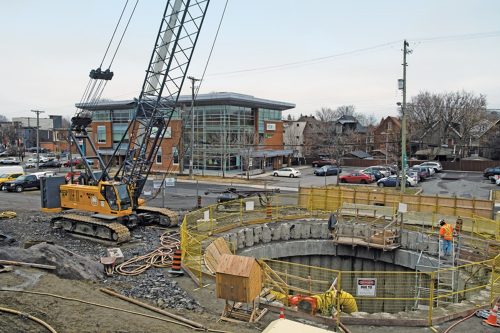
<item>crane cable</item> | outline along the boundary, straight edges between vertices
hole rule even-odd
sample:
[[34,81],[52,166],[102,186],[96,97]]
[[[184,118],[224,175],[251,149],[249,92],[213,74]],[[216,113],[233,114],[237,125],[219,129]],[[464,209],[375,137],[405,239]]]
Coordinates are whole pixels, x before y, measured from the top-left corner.
[[[207,69],[212,55],[214,50],[216,41],[217,41],[218,37],[221,27],[225,15],[229,0],[226,0],[225,4],[218,26],[207,60],[204,67],[203,73],[198,86],[196,90],[194,100],[196,100],[202,83],[206,74]],[[146,199],[146,202],[150,201],[156,198],[163,188],[161,186],[150,198]],[[172,163],[168,170],[163,174],[162,181],[162,185],[166,177],[172,173]],[[188,148],[185,146],[182,156],[184,157],[186,152]],[[181,139],[180,136],[176,146],[178,147],[180,146]]]
[[[99,80],[90,78],[83,94],[80,101],[80,105],[81,103],[87,104],[87,108],[97,105],[107,84],[107,80],[103,83],[101,79],[99,83],[96,82]],[[122,20],[125,12],[128,6],[129,0],[126,0],[117,23],[116,24],[113,32],[101,61],[99,68],[103,66],[107,56]],[[126,24],[116,47],[114,51],[110,62],[107,67],[109,69],[113,63],[119,50],[125,35],[127,31],[138,4],[139,0],[136,0],[135,4],[130,14]]]
[[229,0],[226,0],[226,1],[218,26],[208,57],[204,69],[200,82],[196,90],[195,99],[196,100],[199,91],[202,83],[206,74],[207,69],[213,52],[214,50],[215,44],[218,38],[222,23],[225,16],[225,15]]

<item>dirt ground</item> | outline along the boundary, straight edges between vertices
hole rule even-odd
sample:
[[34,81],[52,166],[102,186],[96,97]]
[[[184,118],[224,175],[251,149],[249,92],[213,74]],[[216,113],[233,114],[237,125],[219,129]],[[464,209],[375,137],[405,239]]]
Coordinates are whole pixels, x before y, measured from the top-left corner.
[[[137,332],[192,332],[193,329],[157,319],[124,312],[128,310],[167,319],[166,317],[103,293],[99,289],[103,287],[119,290],[133,289],[143,279],[140,275],[134,279],[106,278],[96,281],[69,280],[60,278],[49,271],[16,266],[12,272],[0,273],[0,289],[12,288],[23,291],[32,291],[57,295],[115,307],[120,309],[111,309],[45,295],[39,295],[10,291],[0,291],[0,306],[20,311],[42,319],[52,326],[58,332],[81,332],[85,333],[98,332],[128,333]],[[50,229],[47,216],[41,213],[32,201],[40,199],[36,192],[19,193],[0,193],[0,211],[13,210],[19,215],[14,219],[0,219],[0,234],[10,235],[14,241],[4,245],[0,240],[0,247],[17,248],[30,241],[49,241],[96,261],[104,254],[107,245],[73,237]],[[260,332],[271,321],[279,317],[274,313],[267,313],[261,322],[252,324],[218,322],[224,303],[216,298],[214,282],[206,279],[201,289],[188,276],[173,278],[178,285],[199,303],[200,307],[193,310],[169,308],[165,310],[202,324],[211,329],[242,333]],[[157,245],[162,230],[151,228],[145,228],[133,232],[134,241],[122,247],[127,258],[133,255],[145,254]],[[48,332],[43,327],[24,317],[0,312],[0,332],[10,333],[25,332]],[[433,332],[430,328],[351,326],[348,328],[354,333],[369,332],[374,333],[419,332]],[[498,332],[496,328],[483,326],[480,319],[474,317],[453,329],[452,333],[489,332]],[[164,269],[154,268],[153,276],[173,280]],[[437,332],[444,332],[451,323],[435,327]],[[155,299],[142,298],[140,301],[155,305]],[[169,290],[163,290],[167,296]]]
[[[21,311],[39,318],[50,324],[57,332],[80,333],[103,332],[192,332],[192,329],[156,319],[148,318],[118,310],[114,310],[44,295],[25,294],[21,292],[1,291],[0,296],[0,302],[1,306]],[[0,275],[0,285],[4,288],[13,288],[25,285],[19,289],[59,295],[146,314],[166,319],[167,317],[129,303],[101,292],[98,288],[110,286],[97,283],[61,279],[51,274],[35,269],[18,268],[13,272]],[[209,307],[202,312],[193,312],[185,310],[167,310],[173,313],[202,324],[212,329],[243,333],[259,332],[261,328],[248,324],[231,324],[230,328],[226,323],[217,323],[218,311]],[[9,314],[0,314],[0,332],[45,332],[46,330],[39,325],[25,318]]]

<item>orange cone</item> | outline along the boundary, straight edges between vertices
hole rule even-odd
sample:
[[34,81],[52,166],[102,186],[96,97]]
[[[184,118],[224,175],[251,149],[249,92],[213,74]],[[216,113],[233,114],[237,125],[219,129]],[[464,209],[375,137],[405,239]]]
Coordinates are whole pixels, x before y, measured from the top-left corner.
[[285,319],[284,310],[283,308],[280,308],[280,312],[279,319]]
[[498,325],[497,322],[497,318],[498,306],[496,303],[493,308],[490,311],[490,313],[487,319],[483,321],[485,322],[485,323],[491,326],[500,327],[499,323]]

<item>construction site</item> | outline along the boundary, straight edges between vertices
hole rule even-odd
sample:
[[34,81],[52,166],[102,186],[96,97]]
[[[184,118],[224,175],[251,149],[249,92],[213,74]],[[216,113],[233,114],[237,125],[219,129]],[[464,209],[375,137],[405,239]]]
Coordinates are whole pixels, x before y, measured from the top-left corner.
[[[0,316],[5,332],[45,331],[28,316],[40,318],[57,332],[127,332],[140,331],[159,332],[176,324],[175,331],[192,330],[259,332],[282,315],[287,319],[328,330],[350,332],[363,332],[367,326],[369,330],[423,332],[430,327],[440,332],[454,323],[484,310],[485,317],[499,295],[498,272],[499,222],[483,216],[493,213],[494,201],[408,195],[393,191],[332,186],[325,188],[301,188],[298,194],[274,194],[265,200],[255,196],[209,205],[187,213],[180,226],[144,226],[133,229],[131,239],[125,242],[99,241],[50,224],[52,216],[33,209],[25,212],[14,209],[15,203],[2,208],[2,244],[0,251],[2,287],[0,297],[3,309],[22,309],[19,315],[4,313]],[[439,249],[438,222],[442,219],[455,222],[459,220],[451,257],[444,257]],[[453,331],[464,332],[479,324],[481,319],[475,316],[477,322],[464,323]],[[480,326],[486,333],[494,327]]]
[[[114,77],[110,64],[91,69],[87,86],[68,127],[69,173],[19,173],[20,180],[32,179],[31,192],[17,181],[4,182],[0,196],[0,332],[122,332],[330,332],[498,332],[497,314],[500,291],[500,191],[490,190],[488,198],[431,195],[405,188],[406,181],[396,185],[400,170],[396,164],[395,189],[368,185],[365,178],[355,187],[340,179],[340,170],[336,168],[337,184],[327,184],[325,168],[324,186],[268,187],[268,182],[252,178],[249,169],[244,173],[221,176],[193,175],[194,111],[191,119],[192,139],[180,158],[169,145],[169,155],[162,155],[163,139],[172,135],[171,121],[179,111],[178,103],[183,83],[191,79],[194,109],[194,83],[199,80],[187,75],[210,0],[167,0],[143,83],[130,120],[119,134],[107,139],[104,124],[91,131],[105,85]],[[182,179],[196,188],[196,196],[176,195],[177,203],[165,198],[165,185],[176,171],[162,169],[162,156],[169,156],[169,165],[189,164],[189,174]],[[276,149],[270,155],[256,153],[264,171],[272,167],[270,178],[284,175],[291,184],[302,172],[282,169],[286,149]],[[240,166],[243,154],[225,161],[216,154],[195,163],[200,167],[215,168],[219,165]],[[250,125],[256,146],[273,136],[268,133],[259,139],[259,122],[263,116],[256,115],[257,122]],[[406,178],[406,139],[402,139],[401,176]],[[263,101],[262,114],[281,118],[280,110],[267,110]],[[219,188],[207,189],[202,201],[198,181]],[[79,155],[80,170],[73,170],[72,154]],[[111,141],[105,156],[100,143]],[[266,131],[276,131],[276,124],[266,124]],[[37,170],[41,154],[37,146]],[[206,149],[197,148],[206,157]],[[248,186],[239,190],[235,184]],[[282,103],[283,110],[291,106]],[[245,124],[253,118],[242,119]]]

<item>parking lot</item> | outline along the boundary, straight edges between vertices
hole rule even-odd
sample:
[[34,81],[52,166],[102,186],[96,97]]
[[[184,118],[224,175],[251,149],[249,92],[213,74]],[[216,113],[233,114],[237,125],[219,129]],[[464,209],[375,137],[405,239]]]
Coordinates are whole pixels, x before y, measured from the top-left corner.
[[[474,198],[488,199],[490,195],[490,191],[496,189],[500,190],[500,188],[483,177],[482,173],[476,172],[464,172],[448,171],[444,170],[421,182],[416,185],[416,188],[421,188],[423,194],[464,197],[467,198]],[[327,176],[315,176],[314,173],[315,168],[309,166],[305,167],[300,167],[301,177],[299,178],[273,177],[270,173],[263,177],[270,185],[294,188],[301,186],[313,187],[337,184],[337,176],[333,175]],[[353,171],[359,170],[359,168],[349,167],[343,167],[341,175],[349,173]],[[360,186],[357,184],[342,184],[348,186]],[[376,187],[376,183],[362,186],[371,186]]]

